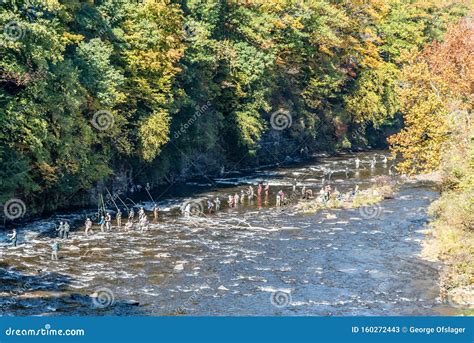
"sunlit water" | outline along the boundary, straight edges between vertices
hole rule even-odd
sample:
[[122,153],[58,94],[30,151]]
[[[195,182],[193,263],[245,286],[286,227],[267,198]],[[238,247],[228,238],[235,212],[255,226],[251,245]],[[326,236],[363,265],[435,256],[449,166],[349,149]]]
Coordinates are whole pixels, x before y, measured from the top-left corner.
[[[0,306],[3,315],[427,315],[456,313],[440,300],[437,282],[439,265],[423,261],[418,257],[428,217],[425,210],[438,194],[425,186],[412,184],[402,186],[393,199],[382,201],[373,218],[364,217],[359,209],[323,211],[309,215],[298,214],[291,206],[275,209],[275,193],[281,189],[291,194],[293,179],[297,179],[298,193],[303,184],[317,192],[320,188],[323,175],[332,170],[331,184],[344,192],[353,188],[356,183],[363,189],[372,184],[375,176],[388,174],[390,165],[384,166],[378,153],[376,170],[368,168],[374,152],[357,154],[362,161],[359,173],[355,171],[355,155],[317,158],[303,165],[257,172],[253,174],[206,180],[188,185],[193,188],[195,197],[160,200],[161,208],[166,210],[159,222],[151,225],[148,232],[115,230],[101,234],[95,226],[95,235],[85,237],[82,226],[73,230],[71,239],[63,242],[58,261],[50,261],[52,238],[55,234],[54,227],[60,219],[84,219],[84,214],[59,215],[31,223],[19,230],[19,247],[9,247],[4,234],[1,241],[0,288]],[[219,195],[224,206],[220,213],[188,218],[176,214],[180,204],[190,200],[201,201]],[[236,193],[259,181],[271,182],[271,191],[267,203],[264,196],[231,209],[227,208],[226,195]],[[201,184],[201,192],[194,191]],[[151,202],[144,204],[150,208]]]

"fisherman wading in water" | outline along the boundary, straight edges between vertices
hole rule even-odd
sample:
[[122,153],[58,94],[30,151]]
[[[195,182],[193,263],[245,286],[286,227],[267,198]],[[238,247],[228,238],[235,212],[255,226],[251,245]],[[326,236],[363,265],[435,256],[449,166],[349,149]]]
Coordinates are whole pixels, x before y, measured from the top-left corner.
[[104,232],[105,223],[105,219],[104,215],[101,215],[101,217],[99,223],[101,232]]
[[90,218],[87,218],[85,222],[85,233],[87,237],[89,235],[89,231],[92,235],[93,234],[92,229],[91,231],[92,227],[92,222]]
[[207,200],[208,215],[209,214],[211,214],[213,210],[214,206],[214,204],[211,200]]
[[63,229],[64,231],[63,237],[64,239],[68,239],[69,238],[70,226],[68,222],[65,222],[64,225]]
[[110,214],[111,213],[106,213],[105,220],[105,225],[106,231],[110,231],[111,229],[111,224],[112,218]]
[[118,229],[122,228],[121,227],[122,212],[121,212],[119,208],[116,215],[116,221]]
[[52,249],[51,258],[53,260],[58,260],[58,252],[60,248],[60,245],[58,241],[56,239],[52,245],[51,244]]
[[139,220],[141,220],[144,216],[145,218],[145,211],[143,207],[140,207],[138,214],[139,216]]
[[17,245],[17,233],[16,229],[13,229],[11,234],[8,235],[9,238],[11,242],[13,247],[16,247]]
[[157,204],[155,204],[153,208],[153,212],[155,224],[158,220],[159,216],[159,208]]
[[63,239],[64,235],[64,223],[61,221],[58,228],[55,230],[58,231],[58,237],[62,239]]
[[132,230],[133,228],[133,222],[130,220],[129,219],[125,225],[125,230],[128,231]]

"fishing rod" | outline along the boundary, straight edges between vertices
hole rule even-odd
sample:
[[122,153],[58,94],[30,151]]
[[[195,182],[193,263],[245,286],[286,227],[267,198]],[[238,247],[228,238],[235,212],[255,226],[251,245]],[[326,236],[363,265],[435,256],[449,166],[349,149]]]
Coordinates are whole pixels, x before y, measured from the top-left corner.
[[103,197],[102,193],[101,196],[102,206],[104,214],[106,213],[105,203]]
[[130,200],[133,204],[135,207],[136,205],[136,203],[134,202],[132,202],[134,201],[129,198],[124,199],[126,200]]
[[111,200],[114,204],[117,210],[118,212],[119,210],[119,209],[115,201],[114,200],[114,199],[107,187],[105,187],[107,192],[109,195]]
[[148,184],[147,183],[147,187],[145,187],[145,189],[150,198],[154,204],[155,206],[156,204],[156,203],[152,196],[151,195],[149,191],[150,188]]
[[129,209],[125,202],[117,195],[117,197],[122,203],[126,208],[128,213],[129,211]]

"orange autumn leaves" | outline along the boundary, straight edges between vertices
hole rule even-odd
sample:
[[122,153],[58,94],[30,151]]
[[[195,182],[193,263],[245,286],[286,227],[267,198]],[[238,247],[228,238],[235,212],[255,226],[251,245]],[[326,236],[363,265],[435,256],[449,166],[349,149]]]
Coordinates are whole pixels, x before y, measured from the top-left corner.
[[450,123],[453,115],[461,114],[465,116],[472,116],[474,104],[474,27],[472,17],[467,17],[448,29],[443,42],[436,42],[426,48],[420,53],[413,53],[409,58],[409,62],[402,70],[401,80],[397,93],[403,115],[405,127],[401,132],[388,138],[393,154],[398,155],[403,159],[398,165],[399,172],[409,174],[430,172],[439,168],[444,143],[451,137],[452,128]]

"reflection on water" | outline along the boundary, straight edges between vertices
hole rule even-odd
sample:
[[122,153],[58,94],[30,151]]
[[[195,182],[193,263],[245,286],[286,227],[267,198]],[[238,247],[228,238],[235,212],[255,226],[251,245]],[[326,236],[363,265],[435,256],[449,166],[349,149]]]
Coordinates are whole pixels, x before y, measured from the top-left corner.
[[[297,192],[304,185],[318,192],[323,179],[345,193],[358,184],[363,188],[372,184],[374,175],[387,175],[390,166],[382,163],[378,153],[376,169],[370,169],[373,152],[357,154],[361,161],[360,171],[355,170],[355,156],[323,157],[305,165],[256,172],[251,175],[210,180],[210,184],[218,187],[203,187],[192,196],[170,200],[159,200],[165,215],[147,231],[97,233],[87,238],[81,231],[73,231],[71,240],[63,242],[59,262],[50,261],[51,239],[54,235],[54,226],[60,218],[84,218],[82,214],[60,215],[32,223],[19,230],[20,244],[17,248],[8,247],[5,238],[1,242],[0,285],[0,306],[3,315],[183,315],[421,315],[454,313],[445,305],[439,305],[438,267],[417,258],[427,217],[426,208],[437,195],[433,190],[415,185],[404,185],[394,198],[382,202],[380,214],[373,219],[364,218],[358,210],[334,210],[305,215],[295,213],[290,206],[275,209],[275,193],[281,189],[290,194],[296,178]],[[263,197],[230,209],[226,205],[225,197],[260,181],[270,182],[271,190],[267,203]],[[216,214],[187,218],[174,214],[181,204],[189,200],[203,201],[221,196],[223,209]]]

